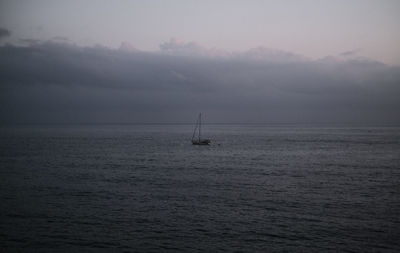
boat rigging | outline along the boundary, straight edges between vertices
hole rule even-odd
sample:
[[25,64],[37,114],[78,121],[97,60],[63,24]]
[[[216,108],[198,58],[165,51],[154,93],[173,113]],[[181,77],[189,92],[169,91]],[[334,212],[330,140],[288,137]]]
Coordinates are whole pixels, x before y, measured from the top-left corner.
[[192,137],[192,144],[195,145],[208,145],[212,142],[208,139],[202,139],[201,136],[201,113],[200,113],[196,122],[195,128]]

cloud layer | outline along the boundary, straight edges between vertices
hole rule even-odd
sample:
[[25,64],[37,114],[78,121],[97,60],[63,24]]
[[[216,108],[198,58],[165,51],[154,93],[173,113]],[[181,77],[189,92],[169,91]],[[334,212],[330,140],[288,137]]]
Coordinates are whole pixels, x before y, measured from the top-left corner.
[[267,123],[311,123],[400,124],[400,69],[374,61],[350,57],[342,58],[329,57],[319,60],[310,60],[288,52],[259,48],[240,53],[229,53],[218,50],[204,48],[195,43],[186,43],[172,40],[161,45],[159,52],[142,52],[124,42],[119,50],[102,47],[81,47],[67,43],[53,42],[35,43],[25,47],[9,45],[0,47],[0,106],[0,123],[95,123],[190,122],[199,111],[205,112],[208,122]]
[[11,32],[7,29],[0,27],[0,39],[4,37],[7,37],[11,35]]

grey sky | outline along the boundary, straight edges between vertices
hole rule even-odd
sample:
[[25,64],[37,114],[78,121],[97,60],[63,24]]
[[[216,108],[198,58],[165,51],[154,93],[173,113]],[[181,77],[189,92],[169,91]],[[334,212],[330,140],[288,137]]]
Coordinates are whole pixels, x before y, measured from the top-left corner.
[[316,59],[331,55],[338,55],[344,52],[353,51],[360,55],[389,64],[400,65],[400,1],[394,0],[332,0],[243,1],[228,0],[224,1],[207,0],[199,1],[186,0],[156,1],[152,0],[140,1],[61,1],[47,0],[25,1],[0,1],[0,25],[12,32],[7,41],[15,42],[19,39],[35,39],[46,40],[56,37],[64,37],[79,45],[91,45],[98,44],[117,49],[124,40],[139,49],[154,51],[163,43],[174,37],[184,41],[192,41],[209,48],[217,48],[232,51],[243,51],[260,46],[285,50]]
[[399,25],[400,1],[339,0],[245,1],[151,1],[0,1],[0,124],[25,123],[172,123],[176,122],[187,123],[200,111],[207,115],[208,122],[265,123],[340,123],[386,125],[400,125],[400,32]]
[[0,46],[0,123],[187,123],[200,111],[207,115],[208,122],[227,123],[316,123],[396,125],[400,124],[399,110],[400,106],[400,67],[393,67],[378,62],[357,58],[326,58],[314,61],[286,52],[270,50],[261,48],[238,54],[220,55],[199,46],[171,41],[163,50],[154,52],[129,51],[125,48],[119,50],[102,47],[82,47],[62,42],[37,42],[23,47],[10,45]]

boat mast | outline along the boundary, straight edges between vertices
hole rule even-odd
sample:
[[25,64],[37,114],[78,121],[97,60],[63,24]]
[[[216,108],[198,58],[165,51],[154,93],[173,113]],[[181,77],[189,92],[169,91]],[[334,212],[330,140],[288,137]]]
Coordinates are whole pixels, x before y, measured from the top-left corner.
[[199,143],[201,139],[201,112],[199,115]]
[[197,119],[195,124],[195,128],[193,132],[192,138],[192,142],[194,140],[195,136],[195,135],[197,131],[199,120],[200,119]]

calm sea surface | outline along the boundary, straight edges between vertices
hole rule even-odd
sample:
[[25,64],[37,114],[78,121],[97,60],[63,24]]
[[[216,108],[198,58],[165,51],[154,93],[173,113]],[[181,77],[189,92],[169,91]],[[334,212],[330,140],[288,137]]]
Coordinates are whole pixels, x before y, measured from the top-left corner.
[[358,252],[400,252],[400,128],[345,128],[245,125],[205,125],[203,134],[213,140],[212,146],[193,146],[190,142],[193,125],[106,125],[102,126],[27,126],[0,127],[0,252],[36,251],[41,252],[101,252],[118,251],[161,252],[169,251],[210,252],[220,251],[257,252],[324,252],[335,251]]

